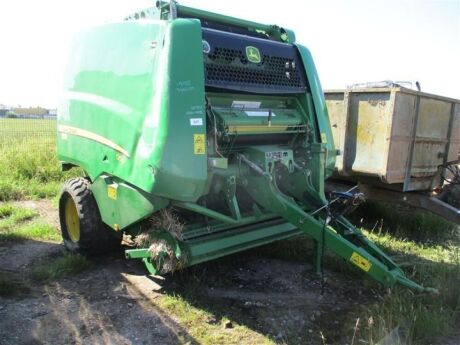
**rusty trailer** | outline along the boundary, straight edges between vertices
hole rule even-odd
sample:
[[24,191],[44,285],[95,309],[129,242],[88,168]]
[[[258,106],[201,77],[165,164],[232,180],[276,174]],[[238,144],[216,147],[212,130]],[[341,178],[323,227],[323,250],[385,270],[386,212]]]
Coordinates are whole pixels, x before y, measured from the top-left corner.
[[335,145],[340,151],[336,164],[336,178],[359,183],[361,191],[366,193],[367,198],[407,203],[413,206],[427,209],[452,221],[460,223],[459,205],[448,205],[437,196],[443,187],[451,188],[450,184],[459,178],[455,174],[458,169],[460,146],[460,100],[430,94],[397,86],[353,89],[324,91],[332,128]]

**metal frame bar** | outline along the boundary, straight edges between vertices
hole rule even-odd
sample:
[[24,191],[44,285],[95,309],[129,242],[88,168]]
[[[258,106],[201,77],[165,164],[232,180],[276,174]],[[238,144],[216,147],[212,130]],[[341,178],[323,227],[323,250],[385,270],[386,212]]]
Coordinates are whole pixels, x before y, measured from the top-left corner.
[[415,110],[413,127],[411,133],[411,144],[410,144],[408,160],[405,176],[403,186],[403,191],[405,192],[410,190],[410,183],[412,168],[414,149],[416,141],[417,129],[419,117],[420,101],[420,95],[417,95],[416,98]]

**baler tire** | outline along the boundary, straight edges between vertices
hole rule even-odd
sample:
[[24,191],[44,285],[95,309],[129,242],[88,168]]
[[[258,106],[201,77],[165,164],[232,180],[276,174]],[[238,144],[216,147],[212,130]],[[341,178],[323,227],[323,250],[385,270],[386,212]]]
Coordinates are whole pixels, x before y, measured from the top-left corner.
[[[86,255],[93,256],[111,251],[120,246],[121,241],[116,235],[113,230],[103,223],[100,214],[96,201],[91,190],[91,182],[84,178],[74,178],[65,182],[60,194],[59,205],[59,214],[61,233],[65,247],[70,251]],[[78,233],[72,232],[76,230],[69,229],[69,225],[78,228]],[[68,214],[69,210],[75,214],[73,216]],[[73,221],[74,224],[68,224]]]

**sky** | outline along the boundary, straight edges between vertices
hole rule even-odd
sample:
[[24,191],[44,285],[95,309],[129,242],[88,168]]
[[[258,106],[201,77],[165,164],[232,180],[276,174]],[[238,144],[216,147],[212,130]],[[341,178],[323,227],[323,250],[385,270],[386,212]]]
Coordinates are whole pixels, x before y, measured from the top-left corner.
[[[386,80],[419,81],[423,91],[460,99],[460,0],[286,0],[282,1],[250,0],[215,1],[207,0],[182,0],[181,4],[267,24],[274,24],[295,30],[297,41],[311,50],[324,89],[343,88],[355,83]],[[55,107],[59,98],[69,43],[75,33],[89,26],[120,20],[127,14],[153,6],[155,0],[67,0],[63,1],[41,0],[0,1],[0,104],[31,106]]]

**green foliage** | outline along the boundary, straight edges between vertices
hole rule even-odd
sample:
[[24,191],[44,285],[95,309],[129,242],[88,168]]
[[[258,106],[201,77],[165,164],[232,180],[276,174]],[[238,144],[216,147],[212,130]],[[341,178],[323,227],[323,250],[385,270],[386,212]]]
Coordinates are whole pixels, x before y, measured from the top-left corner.
[[[409,278],[425,286],[437,288],[440,294],[417,294],[406,288],[398,286],[386,292],[382,291],[382,300],[352,312],[355,317],[344,323],[342,334],[349,334],[351,340],[357,316],[360,320],[355,343],[366,344],[376,344],[392,332],[397,332],[403,340],[403,344],[431,344],[437,339],[454,331],[460,319],[460,254],[459,227],[427,212],[384,203],[371,203],[360,209],[351,217],[358,226],[363,226],[369,230],[363,229],[364,233],[381,248],[392,256],[403,269]],[[312,260],[312,241],[303,237],[278,242],[256,249],[255,252],[277,258],[299,261]],[[374,290],[380,288],[376,283],[364,277],[361,272],[330,253],[325,253],[324,264],[326,268],[354,280],[362,279],[363,288],[368,286]]]
[[77,169],[66,172],[62,172],[56,156],[56,120],[6,119],[0,119],[0,164],[2,168],[0,172],[0,201],[16,200],[28,198],[50,198],[57,195],[63,182],[70,177],[82,175],[82,171]]
[[[0,201],[18,200],[22,198],[23,197],[23,193],[21,189],[16,187],[15,182],[10,180],[9,178],[1,180],[0,181]],[[5,177],[0,177],[0,179],[4,178]]]
[[39,264],[32,268],[31,277],[35,280],[42,282],[46,282],[65,276],[76,274],[90,267],[90,262],[86,257],[76,254],[69,253],[65,253],[63,256],[58,258],[53,261]]
[[408,238],[412,240],[429,242],[432,241],[438,241],[449,238],[457,231],[458,227],[444,219],[428,212],[397,204],[369,202],[362,205],[351,217],[357,224],[361,224],[366,228],[371,229],[379,233],[390,233],[394,236],[402,238]]
[[59,241],[60,237],[56,229],[50,225],[38,222],[28,222],[39,215],[34,211],[29,209],[8,204],[0,205],[0,242],[13,241],[20,241],[29,239],[40,240],[48,240]]
[[14,227],[19,225],[19,224],[32,219],[38,215],[36,212],[29,209],[15,206],[8,204],[0,205],[0,232],[6,232],[10,231]]
[[[271,340],[243,325],[239,325],[224,316],[219,320],[214,320],[214,315],[205,310],[193,306],[190,302],[179,296],[166,295],[155,301],[161,309],[167,312],[168,315],[173,315],[175,319],[178,319],[183,326],[185,326],[191,336],[201,344],[209,345],[220,344],[274,344]],[[225,330],[224,323],[232,322],[232,329]],[[181,343],[191,343],[186,339]]]
[[0,231],[0,242],[13,241],[35,240],[56,241],[60,241],[61,237],[56,229],[52,226],[48,224],[42,223],[31,223],[22,226],[13,228],[11,227],[5,231]]
[[370,203],[359,209],[354,219],[372,230],[366,232],[367,236],[395,258],[409,277],[425,286],[433,287],[439,289],[439,294],[416,294],[405,288],[397,287],[388,292],[380,303],[375,303],[361,312],[361,319],[366,326],[361,328],[357,335],[366,343],[375,344],[393,331],[397,329],[405,344],[430,344],[438,338],[454,331],[459,320],[460,304],[460,256],[459,227],[456,225],[425,211],[417,210],[403,206],[385,203]]
[[[32,210],[27,208],[19,207],[8,204],[2,204],[4,205],[0,205],[0,225],[2,219],[7,219],[7,218],[15,223],[21,222],[32,219],[33,218],[38,215],[38,213]],[[1,229],[1,224],[0,227]]]
[[387,293],[383,298],[382,302],[367,306],[361,314],[361,320],[373,320],[360,330],[359,336],[370,344],[374,344],[398,327],[405,344],[430,344],[441,336],[451,334],[455,329],[455,325],[459,321],[460,303],[460,256],[460,246],[451,244],[445,247],[439,245],[425,246],[413,242],[396,239],[388,235],[380,237],[372,236],[379,245],[390,248],[397,253],[408,253],[399,259],[405,260],[404,268],[407,274],[416,281],[421,282],[426,286],[431,286],[439,289],[439,294],[415,294],[411,291],[404,288],[397,287]]
[[5,115],[6,117],[7,118],[12,119],[17,118],[17,115],[12,111],[7,111]]
[[12,215],[14,211],[14,207],[13,206],[8,204],[3,204],[5,205],[0,205],[0,219],[6,218],[11,216]]
[[13,296],[21,292],[25,292],[27,290],[23,283],[11,274],[4,272],[0,271],[0,296]]

